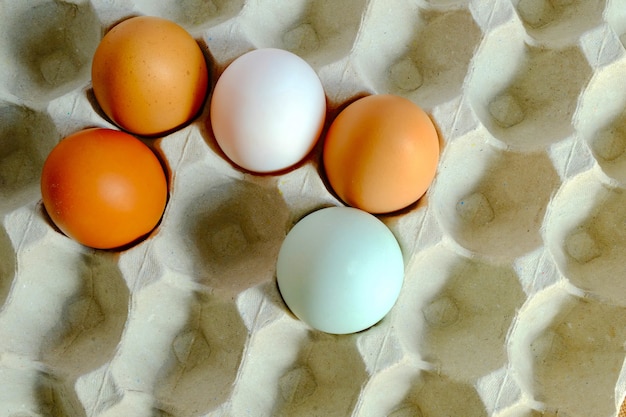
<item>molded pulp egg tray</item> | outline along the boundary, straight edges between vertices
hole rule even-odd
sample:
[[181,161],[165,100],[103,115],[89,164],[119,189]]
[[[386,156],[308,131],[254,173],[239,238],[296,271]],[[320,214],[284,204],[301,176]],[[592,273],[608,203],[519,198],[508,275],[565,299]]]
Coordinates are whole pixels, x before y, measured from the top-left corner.
[[[626,385],[626,1],[618,0],[352,0],[240,1],[212,0],[20,1],[0,0],[0,369],[0,415],[15,417],[56,416],[389,416],[608,417],[618,415]],[[166,137],[146,140],[168,167],[170,198],[161,224],[147,239],[122,251],[89,250],[55,230],[42,208],[39,181],[43,160],[60,139],[87,126],[113,127],[99,110],[89,83],[92,52],[107,29],[127,17],[141,14],[162,16],[183,25],[202,46],[212,70],[212,85],[230,61],[260,46],[287,49],[304,58],[318,72],[327,94],[329,122],[349,102],[371,93],[393,93],[410,99],[425,109],[438,128],[443,148],[437,177],[424,199],[397,214],[377,216],[395,233],[405,255],[406,275],[399,301],[381,322],[358,334],[338,336],[312,330],[290,313],[276,288],[275,264],[279,246],[294,223],[317,208],[342,204],[327,187],[320,163],[320,146],[300,165],[279,175],[255,175],[236,169],[219,150],[208,123],[208,107],[190,124]]]

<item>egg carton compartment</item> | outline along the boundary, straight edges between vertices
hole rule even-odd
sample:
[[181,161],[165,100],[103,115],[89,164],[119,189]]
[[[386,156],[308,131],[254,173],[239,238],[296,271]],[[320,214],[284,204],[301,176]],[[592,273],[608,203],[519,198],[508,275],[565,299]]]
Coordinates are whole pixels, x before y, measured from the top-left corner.
[[464,257],[445,245],[441,244],[423,252],[407,274],[403,292],[398,302],[398,309],[407,312],[393,316],[405,349],[418,357],[438,372],[462,381],[472,382],[499,369],[507,363],[506,346],[506,336],[518,310],[527,298],[512,267],[485,263],[476,259]]
[[350,53],[360,28],[361,16],[366,13],[368,5],[365,0],[351,0],[339,3],[323,0],[321,1],[301,1],[293,2],[290,8],[285,8],[281,2],[271,1],[259,2],[245,10],[241,15],[242,23],[247,34],[257,47],[272,46],[291,51],[304,58],[314,66],[318,68],[332,63],[343,58]]
[[611,64],[601,68],[594,76],[585,92],[581,97],[581,103],[578,110],[577,127],[581,137],[590,149],[594,160],[605,174],[613,181],[622,184],[626,183],[626,142],[624,138],[624,131],[626,124],[626,97],[620,89],[609,87],[620,84],[623,72],[624,63],[623,56]]
[[[359,37],[353,52],[353,58],[363,77],[368,80],[374,92],[382,91],[405,96],[428,110],[459,96],[474,53],[482,38],[482,32],[472,14],[468,4],[463,5],[438,2],[409,5],[408,2],[398,1],[395,7],[386,2],[379,1],[371,4],[370,11],[363,21],[363,35]],[[387,36],[390,27],[396,28],[399,36]],[[372,47],[375,43],[380,46]]]
[[561,181],[548,155],[543,152],[517,152],[498,148],[484,142],[485,132],[476,131],[456,140],[446,153],[440,164],[436,186],[431,193],[431,204],[438,219],[447,234],[467,250],[489,257],[514,259],[542,245],[541,228],[547,205],[553,193],[559,189]]
[[158,16],[175,21],[182,26],[192,31],[196,31],[198,27],[213,26],[217,25],[237,15],[243,7],[245,2],[242,0],[233,1],[219,0],[196,0],[152,2],[148,0],[136,0],[134,3],[135,9],[141,14]]
[[[283,375],[279,382],[281,396],[278,400],[275,408],[271,415],[283,416],[300,415],[309,415],[317,413],[326,414],[346,415],[351,413],[359,396],[361,386],[368,377],[360,354],[356,347],[353,339],[343,338],[316,333],[303,343],[292,369]],[[333,369],[330,363],[343,365]]]
[[520,18],[529,34],[539,40],[554,40],[561,41],[578,37],[582,33],[601,23],[603,19],[603,13],[608,2],[604,0],[594,0],[590,1],[578,0],[513,0],[513,3]]
[[91,65],[91,59],[101,35],[101,27],[93,8],[89,2],[40,1],[10,2],[6,1],[2,3],[7,23],[3,24],[0,48],[4,64],[0,72],[4,81],[3,88],[12,95],[27,103],[40,104],[69,92],[78,85],[88,79]]
[[509,147],[525,150],[540,149],[565,138],[573,133],[573,118],[579,96],[586,86],[592,74],[592,70],[586,56],[577,44],[554,47],[548,47],[529,42],[526,34],[514,18],[490,32],[475,57],[473,70],[468,83],[468,92],[472,106],[481,122],[497,140]]
[[452,415],[462,415],[474,417],[488,416],[486,408],[478,393],[471,384],[460,382],[435,372],[422,372],[414,378],[409,391],[402,402],[387,415],[395,417],[424,416],[442,417]]
[[[626,287],[620,277],[623,273],[623,250],[626,240],[622,226],[626,221],[623,210],[619,209],[624,203],[623,189],[611,187],[600,181],[598,173],[594,171],[588,171],[576,177],[561,189],[551,208],[546,229],[546,244],[563,274],[572,284],[611,304],[625,306]],[[580,189],[586,189],[584,196],[580,194]]]
[[512,363],[517,367],[519,383],[537,400],[541,402],[547,410],[568,415],[587,415],[608,416],[615,415],[621,396],[616,397],[615,388],[624,359],[624,308],[603,303],[587,297],[583,297],[580,291],[566,285],[557,285],[546,290],[530,301],[521,313],[512,333],[509,348]]
[[[128,300],[128,290],[116,266],[116,257],[84,251],[55,232],[46,233],[47,225],[34,217],[42,217],[37,207],[31,207],[30,213],[25,214],[30,220],[27,229],[23,231],[8,230],[17,251],[16,273],[2,308],[0,319],[0,331],[2,335],[2,349],[7,367],[14,370],[19,381],[7,381],[3,391],[22,395],[7,401],[5,415],[12,415],[20,410],[51,415],[80,415],[82,408],[73,385],[79,377],[110,359],[118,345],[126,319],[126,304]],[[17,214],[13,214],[4,221],[19,221]],[[32,302],[22,303],[27,298]]]
[[46,344],[42,359],[49,367],[59,373],[75,377],[100,366],[112,357],[118,344],[128,316],[128,307],[129,291],[122,277],[114,256],[89,253],[82,256],[77,265],[77,277],[79,286],[61,308],[62,321],[44,338]]
[[[272,1],[34,1],[17,3],[1,0],[0,51],[6,59],[0,77],[0,416],[180,417],[237,416],[371,416],[616,417],[626,386],[623,260],[624,116],[624,1],[530,0],[298,1],[287,4]],[[326,127],[349,102],[369,93],[395,93],[425,107],[441,136],[442,154],[437,176],[426,196],[406,210],[378,217],[396,234],[406,261],[405,283],[397,304],[381,322],[358,334],[337,336],[313,330],[289,313],[275,283],[275,260],[284,237],[297,221],[315,209],[342,204],[329,187],[321,165],[321,141],[302,163],[277,175],[253,175],[234,166],[219,148],[210,127],[208,104],[194,121],[164,138],[144,139],[166,167],[170,196],[160,225],[137,244],[118,251],[91,250],[74,242],[55,229],[39,201],[38,180],[43,160],[59,139],[87,126],[114,127],[100,110],[90,86],[90,59],[104,32],[117,22],[136,14],[158,15],[179,22],[198,40],[212,69],[210,86],[233,59],[257,47],[287,48],[311,63],[325,86],[329,106]]]
[[145,410],[139,415],[152,415],[158,411],[166,412],[170,415],[202,415],[224,402],[229,396],[242,352],[246,332],[232,302],[225,302],[202,292],[173,285],[169,281],[171,273],[165,273],[160,280],[135,291],[126,322],[114,356],[102,366],[82,375],[74,386],[85,409],[97,414],[111,411],[124,406],[127,396],[135,392],[143,393]]
[[195,293],[189,306],[187,322],[176,335],[172,341],[168,359],[161,368],[156,376],[155,396],[160,408],[173,415],[192,416],[202,415],[227,401],[232,393],[232,388],[237,379],[239,367],[244,350],[247,333],[235,305],[229,300],[223,300],[206,294]]

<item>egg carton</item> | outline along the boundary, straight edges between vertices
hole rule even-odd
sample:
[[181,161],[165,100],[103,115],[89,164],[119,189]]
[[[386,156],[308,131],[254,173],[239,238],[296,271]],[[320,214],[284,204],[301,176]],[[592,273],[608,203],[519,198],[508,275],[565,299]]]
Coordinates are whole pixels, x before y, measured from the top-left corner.
[[[626,389],[626,88],[626,0],[299,0],[288,2],[265,0],[0,1],[0,306],[0,416],[185,416],[379,416],[616,417]],[[141,14],[162,16],[180,23],[198,40],[212,69],[212,85],[231,60],[254,48],[275,47],[290,50],[307,60],[321,77],[327,95],[329,121],[352,100],[373,93],[393,93],[410,99],[428,111],[441,136],[442,154],[437,176],[426,197],[402,212],[379,216],[395,234],[405,255],[406,277],[399,300],[384,320],[359,334],[337,336],[314,331],[293,316],[282,301],[275,282],[275,262],[282,240],[295,222],[317,208],[342,204],[328,188],[322,171],[319,145],[303,163],[280,175],[255,175],[236,169],[221,153],[208,124],[208,108],[191,124],[163,138],[147,141],[167,164],[171,195],[161,224],[147,239],[123,251],[91,250],[65,237],[54,228],[42,207],[38,181],[44,158],[61,138],[87,126],[113,127],[99,110],[90,85],[91,57],[105,30],[126,17]]]

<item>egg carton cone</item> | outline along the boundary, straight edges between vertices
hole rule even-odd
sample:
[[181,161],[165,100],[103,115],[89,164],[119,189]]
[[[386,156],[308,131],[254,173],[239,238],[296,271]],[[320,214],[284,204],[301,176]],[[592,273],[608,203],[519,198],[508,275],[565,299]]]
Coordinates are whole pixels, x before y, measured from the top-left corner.
[[[383,416],[402,417],[623,417],[626,373],[626,1],[621,0],[257,0],[91,0],[0,0],[0,337],[0,416],[5,417],[166,417]],[[169,201],[159,226],[143,241],[120,251],[88,249],[59,232],[43,209],[39,184],[43,161],[60,139],[85,127],[115,127],[100,110],[90,82],[91,59],[103,35],[115,24],[136,14],[160,16],[179,23],[198,41],[210,66],[210,88],[233,60],[252,49],[270,47],[289,50],[307,61],[320,76],[328,101],[327,125],[352,101],[367,95],[387,93],[405,97],[422,107],[434,122],[440,138],[441,156],[435,180],[426,195],[405,210],[378,216],[395,235],[404,254],[405,278],[399,299],[384,320],[357,334],[333,335],[314,330],[292,315],[276,286],[276,257],[287,232],[305,215],[323,207],[344,205],[329,188],[323,172],[320,144],[296,167],[276,175],[256,175],[235,167],[221,151],[211,131],[208,102],[194,121],[169,135],[146,141],[164,162],[169,180]]]

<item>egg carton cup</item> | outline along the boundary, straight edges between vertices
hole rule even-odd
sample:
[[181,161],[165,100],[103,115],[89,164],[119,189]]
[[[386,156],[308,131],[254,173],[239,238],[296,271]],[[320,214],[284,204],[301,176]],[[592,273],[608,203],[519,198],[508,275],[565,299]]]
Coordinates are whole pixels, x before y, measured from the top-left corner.
[[[0,1],[0,308],[0,417],[61,416],[360,416],[617,417],[626,389],[626,88],[626,2],[619,0],[449,0],[233,1],[210,0]],[[442,151],[438,174],[425,198],[398,213],[379,216],[396,235],[405,257],[406,275],[401,295],[391,312],[374,327],[353,335],[331,335],[312,330],[289,313],[275,285],[275,262],[282,240],[296,221],[318,208],[342,204],[327,185],[321,165],[320,145],[298,166],[279,175],[254,175],[235,168],[218,148],[208,120],[208,106],[192,123],[165,137],[146,140],[165,164],[170,185],[169,201],[161,223],[147,239],[123,251],[91,250],[65,237],[53,225],[42,208],[39,184],[42,163],[62,137],[88,126],[114,127],[98,108],[90,84],[91,57],[104,32],[125,17],[144,14],[161,16],[180,23],[200,42],[211,68],[212,85],[230,62],[247,51],[265,46],[287,49],[306,59],[319,75],[327,94],[329,123],[348,103],[368,94],[393,93],[410,99],[428,111],[440,134]]]

